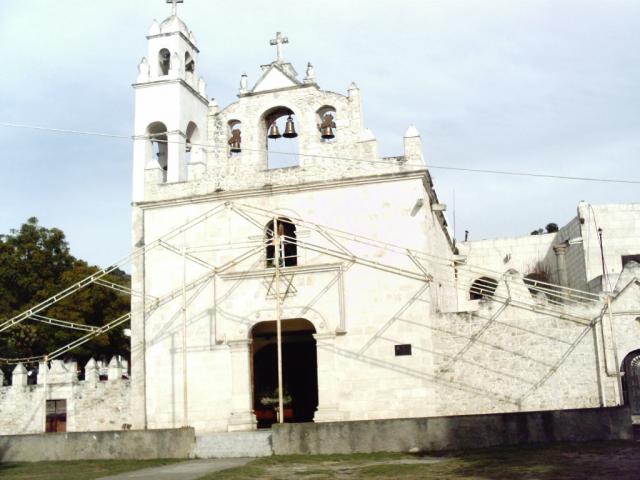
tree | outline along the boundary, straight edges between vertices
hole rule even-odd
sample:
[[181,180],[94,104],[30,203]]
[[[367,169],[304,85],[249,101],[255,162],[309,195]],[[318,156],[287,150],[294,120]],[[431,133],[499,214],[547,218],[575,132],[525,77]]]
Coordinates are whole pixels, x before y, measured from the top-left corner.
[[[100,269],[72,256],[63,231],[56,228],[49,229],[39,225],[36,218],[32,217],[18,230],[11,230],[8,235],[0,235],[0,321],[6,320],[39,303]],[[86,325],[100,326],[128,312],[130,308],[129,296],[92,284],[57,303],[40,313],[44,316]],[[0,333],[0,356],[7,358],[29,357],[44,355],[88,333],[27,320]],[[69,354],[82,363],[92,356],[110,356],[116,354],[129,354],[129,340],[123,333],[123,328],[118,328],[83,345]],[[127,287],[130,283],[130,277],[122,270],[115,270],[104,279]]]

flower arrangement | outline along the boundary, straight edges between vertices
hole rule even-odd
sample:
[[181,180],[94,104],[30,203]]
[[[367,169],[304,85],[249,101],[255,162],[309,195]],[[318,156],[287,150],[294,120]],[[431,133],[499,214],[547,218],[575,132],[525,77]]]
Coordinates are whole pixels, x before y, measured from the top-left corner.
[[[277,388],[271,393],[266,393],[261,396],[260,403],[265,406],[277,407],[279,403],[279,389]],[[291,404],[292,398],[285,387],[283,397],[283,404],[287,405]]]

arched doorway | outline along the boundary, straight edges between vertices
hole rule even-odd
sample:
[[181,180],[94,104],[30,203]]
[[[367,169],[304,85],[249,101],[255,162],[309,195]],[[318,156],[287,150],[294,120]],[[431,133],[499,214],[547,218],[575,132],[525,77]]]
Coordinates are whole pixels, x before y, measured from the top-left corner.
[[625,404],[629,405],[631,410],[631,414],[635,416],[640,416],[640,349],[627,355],[624,360],[622,365],[624,373],[623,378],[623,387]]
[[[284,396],[290,401],[285,401],[285,422],[312,422],[318,403],[317,361],[316,342],[313,335],[316,331],[312,323],[303,319],[282,320],[282,347]],[[252,329],[252,376],[254,409],[258,423],[258,428],[268,428],[277,421],[275,408],[277,404],[277,341],[275,320],[257,323]]]

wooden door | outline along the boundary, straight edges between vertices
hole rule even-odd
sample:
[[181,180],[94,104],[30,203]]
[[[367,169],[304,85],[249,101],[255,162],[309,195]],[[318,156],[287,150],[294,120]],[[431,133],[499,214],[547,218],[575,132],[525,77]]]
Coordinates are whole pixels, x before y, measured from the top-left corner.
[[626,399],[629,406],[630,406],[632,415],[640,415],[640,351],[636,351],[626,357],[624,367],[625,373],[624,377],[626,390]]
[[66,400],[62,399],[63,400],[47,400],[46,405],[46,432],[49,433],[66,432],[67,413]]

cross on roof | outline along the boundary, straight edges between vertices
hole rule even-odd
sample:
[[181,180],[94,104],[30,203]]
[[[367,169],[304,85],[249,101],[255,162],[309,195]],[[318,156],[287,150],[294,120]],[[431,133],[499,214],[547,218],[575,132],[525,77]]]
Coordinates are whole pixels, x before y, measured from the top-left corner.
[[277,62],[282,64],[283,60],[283,44],[290,43],[287,37],[282,35],[281,32],[277,32],[275,39],[270,40],[270,46],[276,46],[277,50]]
[[184,0],[166,0],[167,5],[168,4],[171,3],[172,5],[172,16],[177,16],[177,4],[180,3],[184,3]]

